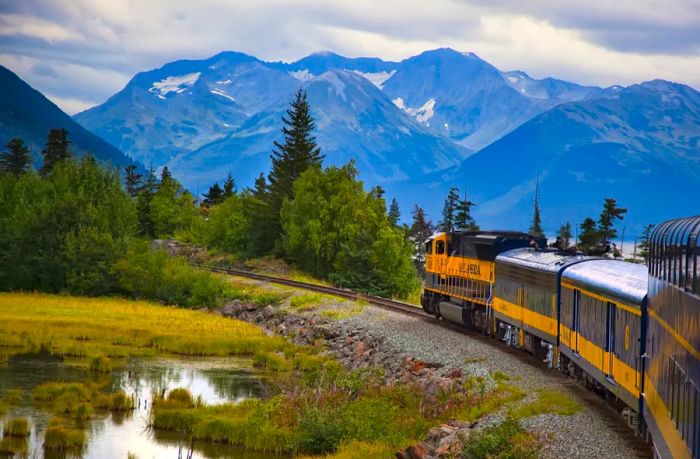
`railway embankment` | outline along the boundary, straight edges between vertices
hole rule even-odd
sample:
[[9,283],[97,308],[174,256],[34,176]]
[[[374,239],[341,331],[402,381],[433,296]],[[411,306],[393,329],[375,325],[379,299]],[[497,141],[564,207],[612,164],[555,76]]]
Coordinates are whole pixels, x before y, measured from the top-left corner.
[[238,300],[230,302],[219,311],[223,315],[258,324],[271,334],[283,335],[297,344],[323,347],[326,352],[334,356],[348,369],[374,368],[382,372],[386,385],[416,383],[421,387],[425,398],[436,398],[455,391],[477,390],[497,395],[485,398],[483,405],[461,417],[432,428],[422,442],[395,453],[398,458],[460,457],[473,436],[490,435],[498,439],[498,429],[504,427],[510,419],[517,418],[519,425],[540,441],[539,454],[544,457],[616,458],[649,457],[647,446],[633,435],[617,415],[606,407],[596,394],[589,393],[567,377],[549,369],[542,363],[493,339],[459,329],[431,319],[424,319],[368,305],[249,280],[255,284],[292,295],[279,305],[261,307]]

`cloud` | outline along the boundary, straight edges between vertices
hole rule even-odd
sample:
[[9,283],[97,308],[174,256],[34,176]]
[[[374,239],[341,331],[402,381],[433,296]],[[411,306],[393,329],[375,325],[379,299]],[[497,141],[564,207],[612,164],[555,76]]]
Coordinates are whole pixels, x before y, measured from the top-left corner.
[[525,2],[518,0],[434,0],[430,2],[411,0],[344,0],[319,3],[315,0],[259,0],[255,1],[203,0],[194,4],[189,0],[136,2],[129,0],[95,1],[26,0],[19,2],[0,2],[0,61],[38,88],[66,100],[100,103],[123,86],[137,72],[154,68],[176,59],[208,57],[222,50],[239,50],[266,60],[290,61],[324,48],[351,56],[376,56],[397,61],[428,49],[446,46],[474,52],[503,70],[520,69],[537,76],[553,76],[587,84],[626,84],[662,77],[700,87],[700,2],[694,0],[662,2],[655,0],[591,0],[587,2],[552,0]]

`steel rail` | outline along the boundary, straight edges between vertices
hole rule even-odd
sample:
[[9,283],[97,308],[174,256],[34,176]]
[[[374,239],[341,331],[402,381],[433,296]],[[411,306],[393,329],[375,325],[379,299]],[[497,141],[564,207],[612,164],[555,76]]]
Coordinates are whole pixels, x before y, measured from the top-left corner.
[[216,272],[284,285],[295,287],[357,301],[365,301],[373,305],[424,318],[428,318],[432,317],[423,311],[420,307],[406,303],[381,297],[364,294],[350,290],[298,281],[280,277],[266,275],[243,270],[213,267],[197,264],[192,264],[194,266]]

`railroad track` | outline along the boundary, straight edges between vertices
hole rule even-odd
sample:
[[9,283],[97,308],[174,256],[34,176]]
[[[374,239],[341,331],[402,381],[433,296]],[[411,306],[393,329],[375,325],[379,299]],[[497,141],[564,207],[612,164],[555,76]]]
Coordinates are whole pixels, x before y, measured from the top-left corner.
[[278,277],[261,274],[243,270],[211,267],[197,264],[192,264],[194,266],[216,272],[284,285],[290,286],[353,300],[365,301],[373,305],[415,316],[426,318],[431,317],[420,308],[411,304],[376,296],[368,295],[344,289],[314,284]]

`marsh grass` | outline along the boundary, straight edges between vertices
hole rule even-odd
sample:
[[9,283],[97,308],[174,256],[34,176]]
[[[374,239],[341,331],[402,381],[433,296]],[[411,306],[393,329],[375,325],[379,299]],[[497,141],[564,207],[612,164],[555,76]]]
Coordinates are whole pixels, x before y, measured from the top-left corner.
[[[106,371],[108,359],[126,357],[130,355],[152,355],[156,353],[205,356],[250,355],[257,351],[271,351],[283,349],[288,345],[282,337],[266,337],[260,328],[240,321],[224,318],[203,312],[164,306],[142,301],[131,301],[113,298],[86,298],[36,294],[0,293],[0,345],[10,343],[15,353],[45,349],[54,353],[94,362],[94,368]],[[267,303],[273,299],[269,297],[262,302]]]
[[581,410],[582,405],[563,392],[557,390],[545,389],[537,389],[537,397],[534,401],[527,403],[512,410],[511,416],[517,419],[547,413],[562,415],[572,415]]
[[84,447],[86,440],[86,434],[83,430],[77,429],[60,424],[52,424],[47,427],[44,440],[44,448],[51,450],[80,450]]
[[5,394],[2,400],[9,404],[15,405],[21,403],[23,398],[23,393],[21,389],[16,388],[14,389],[8,389]]
[[89,366],[89,370],[93,372],[104,373],[108,373],[112,371],[113,367],[111,359],[109,357],[99,356],[93,358],[90,362]]
[[13,437],[28,437],[30,434],[30,425],[28,419],[23,417],[19,417],[17,418],[13,418],[7,421],[4,425],[4,430],[3,435]]

